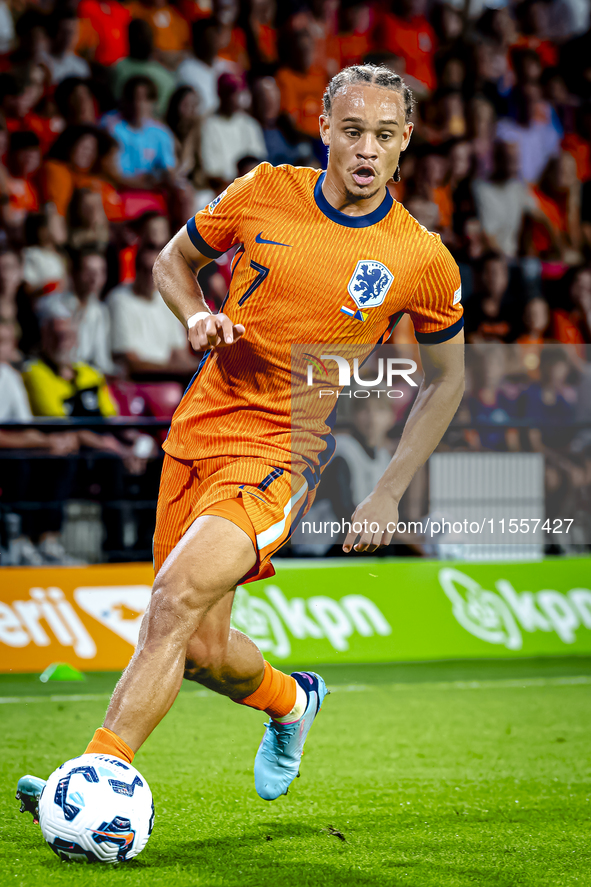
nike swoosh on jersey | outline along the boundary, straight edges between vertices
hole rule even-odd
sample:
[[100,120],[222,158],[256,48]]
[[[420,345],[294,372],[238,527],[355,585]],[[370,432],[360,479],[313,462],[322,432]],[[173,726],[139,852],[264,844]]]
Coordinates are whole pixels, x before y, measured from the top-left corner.
[[285,244],[283,243],[265,239],[262,236],[262,231],[255,238],[255,242],[261,244],[273,245],[277,245],[292,248],[292,245]]

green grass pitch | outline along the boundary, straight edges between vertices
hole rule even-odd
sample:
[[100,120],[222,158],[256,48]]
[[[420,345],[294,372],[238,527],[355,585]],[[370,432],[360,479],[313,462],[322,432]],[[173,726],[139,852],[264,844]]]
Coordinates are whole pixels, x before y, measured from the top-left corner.
[[583,887],[591,884],[591,658],[565,660],[368,666],[333,666],[320,669],[333,689],[308,739],[301,772],[288,796],[270,804],[259,799],[253,790],[252,761],[263,731],[264,716],[187,683],[168,716],[136,757],[136,765],[149,782],[156,801],[156,822],[151,841],[138,859],[115,869],[63,864],[49,851],[29,816],[20,816],[14,796],[17,778],[27,772],[45,776],[65,760],[81,753],[103,714],[115,675],[94,675],[84,684],[40,684],[33,676],[0,678],[0,774],[0,886],[26,887],[85,885],[144,887],[334,887],[345,885],[404,885],[408,887]]

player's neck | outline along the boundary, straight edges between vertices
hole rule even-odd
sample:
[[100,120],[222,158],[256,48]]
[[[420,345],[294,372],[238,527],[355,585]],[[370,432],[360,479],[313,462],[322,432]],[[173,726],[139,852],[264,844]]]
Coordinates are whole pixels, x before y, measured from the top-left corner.
[[380,207],[386,195],[386,190],[385,186],[366,199],[360,199],[352,196],[338,178],[328,168],[322,186],[322,193],[329,204],[334,208],[347,215],[358,216],[368,215]]

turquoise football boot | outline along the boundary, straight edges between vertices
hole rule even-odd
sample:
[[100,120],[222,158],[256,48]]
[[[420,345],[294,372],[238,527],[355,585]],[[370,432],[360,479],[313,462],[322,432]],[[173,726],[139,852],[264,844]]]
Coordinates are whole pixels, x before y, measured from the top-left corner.
[[256,756],[254,766],[255,788],[260,797],[266,800],[273,800],[287,793],[290,784],[299,774],[299,768],[306,737],[328,691],[323,678],[312,672],[296,672],[291,675],[305,691],[308,698],[306,710],[300,719],[290,724],[281,724],[271,719],[266,725],[266,731]]
[[16,799],[21,801],[20,813],[30,812],[32,814],[34,823],[37,823],[39,819],[39,800],[47,781],[34,776],[27,775],[20,778],[17,785]]

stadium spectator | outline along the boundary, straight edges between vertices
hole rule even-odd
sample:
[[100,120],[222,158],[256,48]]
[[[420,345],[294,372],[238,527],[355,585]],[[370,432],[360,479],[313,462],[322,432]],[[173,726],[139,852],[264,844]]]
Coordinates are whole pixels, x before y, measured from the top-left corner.
[[509,286],[509,271],[506,259],[503,255],[496,253],[489,253],[480,260],[479,267],[479,287],[466,304],[464,310],[466,335],[467,341],[471,343],[500,341],[505,342],[514,341],[520,314]]
[[[589,77],[589,61],[591,50],[591,32],[587,31],[562,45],[560,52],[560,68],[564,74],[568,89],[575,95],[586,100],[591,99],[591,81]],[[589,11],[587,7],[587,16]]]
[[562,283],[567,298],[561,300],[562,304],[552,312],[552,331],[555,339],[565,344],[591,344],[591,268],[583,266],[571,269]]
[[[575,391],[567,382],[572,369],[570,361],[562,348],[556,345],[542,349],[540,357],[540,380],[530,383],[520,396],[519,403],[519,413],[528,423],[528,436],[531,449],[537,452],[543,452],[554,462],[556,453],[566,454],[575,431],[569,427],[574,421],[576,396]],[[573,473],[568,462],[563,458],[559,469],[572,478]]]
[[21,258],[14,249],[4,248],[0,253],[0,319],[18,323],[20,331],[19,347],[22,353],[29,354],[36,346],[39,339],[39,329],[38,322],[30,301],[23,288],[23,271]]
[[170,238],[170,224],[168,218],[154,211],[150,211],[143,214],[120,229],[119,233],[117,273],[110,272],[108,290],[120,283],[124,284],[133,283],[136,276],[136,259],[138,248],[145,244],[159,250],[163,248]]
[[434,65],[434,55],[437,48],[437,40],[434,30],[425,15],[426,7],[426,0],[394,0],[390,5],[391,11],[385,14],[380,22],[376,37],[380,48],[404,58],[408,74],[425,84],[428,90],[433,90],[436,85]]
[[404,200],[404,205],[415,219],[424,227],[428,230],[438,232],[440,223],[439,208],[433,200],[419,193],[414,192]]
[[204,171],[209,178],[212,188],[218,190],[227,186],[237,175],[236,163],[242,156],[253,155],[266,160],[267,153],[263,134],[259,123],[252,117],[241,110],[244,90],[241,78],[231,74],[224,74],[219,78],[218,85],[220,104],[218,112],[205,120],[202,129],[201,153]]
[[566,133],[562,141],[562,148],[573,156],[577,165],[577,176],[583,183],[587,183],[591,178],[591,103],[583,103],[577,107],[574,117],[574,125]]
[[460,69],[465,68],[462,58],[465,54],[465,43],[463,39],[464,21],[460,10],[449,3],[442,2],[435,5],[430,12],[430,22],[438,39],[438,46],[435,58],[435,64],[438,82],[439,86],[462,86],[463,78],[451,83],[446,83],[444,73],[445,65],[441,65],[442,60],[452,60],[460,63]]
[[448,191],[453,207],[453,222],[454,236],[462,231],[466,220],[474,216],[476,212],[472,188],[475,172],[476,162],[471,141],[467,139],[460,139],[451,143],[448,152],[449,169],[445,186]]
[[331,58],[337,71],[350,65],[360,64],[374,47],[375,12],[371,6],[362,0],[342,0],[339,7],[338,32],[329,42],[327,51]]
[[157,58],[173,70],[179,64],[183,53],[190,48],[190,40],[189,27],[185,19],[174,6],[169,5],[165,0],[130,0],[127,6],[132,18],[146,21],[152,30],[155,51]]
[[68,127],[52,147],[43,164],[41,175],[41,188],[42,200],[52,203],[60,215],[65,218],[75,190],[81,188],[89,188],[101,193],[105,211],[108,219],[116,221],[122,218],[121,200],[114,187],[102,172],[113,152],[115,144],[108,134],[97,127],[79,125]]
[[33,415],[63,417],[114,416],[116,409],[109,393],[105,378],[98,370],[83,362],[76,362],[74,356],[78,347],[76,323],[71,317],[65,316],[58,306],[56,313],[48,312],[42,321],[40,357],[29,360],[24,366],[23,380],[28,393]]
[[5,0],[1,0],[0,5],[0,54],[5,55],[12,49],[15,38],[15,31],[12,16],[8,5]]
[[322,97],[326,84],[326,74],[322,68],[313,64],[314,52],[314,42],[308,27],[288,28],[282,34],[282,49],[280,55],[285,64],[276,72],[276,81],[281,94],[281,111],[290,123],[294,133],[294,141],[306,138],[312,142],[318,153],[319,159],[324,156],[319,136],[318,118],[322,111]]
[[238,24],[240,10],[238,0],[212,0],[212,15],[218,27],[219,39],[218,54],[221,58],[233,63],[235,71],[241,73],[249,69],[250,63],[247,48],[247,40],[244,31]]
[[293,141],[288,140],[280,124],[281,95],[274,77],[267,76],[256,80],[253,85],[253,112],[262,129],[268,160],[274,166],[286,163],[294,165],[311,165],[312,157],[312,149],[308,139]]
[[106,249],[110,239],[110,233],[109,224],[104,209],[101,193],[90,188],[81,188],[74,191],[69,207],[68,216],[68,246],[72,249],[76,250],[89,245],[97,246],[102,250]]
[[199,106],[199,99],[194,89],[189,86],[181,86],[175,90],[170,100],[166,116],[166,123],[175,137],[175,141],[177,161],[177,173],[192,177],[201,171],[201,156],[200,152],[201,138],[201,118],[198,112]]
[[462,91],[452,87],[439,89],[424,105],[424,116],[419,127],[419,131],[430,144],[435,145],[443,143],[450,139],[463,138],[466,134],[467,128]]
[[63,121],[56,117],[49,118],[39,115],[34,109],[43,95],[43,86],[32,74],[30,70],[14,75],[7,73],[0,74],[0,85],[1,109],[4,115],[8,133],[27,131],[33,132],[38,136],[43,155],[48,150],[55,140],[63,127]]
[[563,152],[557,157],[550,160],[541,178],[539,185],[532,185],[532,192],[539,210],[538,217],[544,216],[544,221],[534,222],[532,237],[533,244],[536,254],[547,259],[556,259],[570,265],[579,264],[582,260],[582,251],[583,238],[581,224],[581,185],[577,177],[576,162],[571,154]]
[[463,59],[459,57],[445,57],[444,55],[439,64],[440,70],[438,73],[438,80],[441,89],[445,90],[458,91],[463,92],[464,85],[466,81],[467,72],[466,71],[466,65]]
[[528,84],[515,93],[515,119],[505,117],[497,123],[497,136],[500,140],[519,145],[520,177],[527,182],[534,182],[540,177],[549,159],[559,154],[560,144],[563,133],[557,115],[548,103],[542,100],[540,87],[533,84]]
[[[6,319],[0,315],[0,421],[28,421],[32,416],[27,394],[20,373],[11,365],[18,362],[19,357],[17,337],[18,333],[18,326],[15,319]],[[35,441],[35,445],[39,445],[39,433],[35,430],[32,436]],[[0,432],[0,446],[5,447],[6,443]],[[14,447],[20,445],[15,443]]]
[[47,57],[53,83],[57,84],[68,77],[89,78],[91,73],[88,62],[74,52],[79,36],[79,20],[73,12],[57,12],[49,19],[48,30],[51,41],[51,50]]
[[476,42],[473,48],[470,59],[469,78],[471,90],[475,94],[481,94],[491,103],[497,116],[503,116],[507,114],[508,97],[515,83],[515,78],[510,66],[509,56],[506,50],[497,43],[489,41]]
[[128,31],[129,47],[129,56],[119,60],[110,71],[113,93],[116,99],[120,100],[126,83],[130,78],[140,76],[146,77],[154,83],[158,93],[155,114],[158,118],[164,118],[169,100],[175,88],[175,76],[154,57],[154,40],[152,30],[148,22],[142,19],[135,19],[130,22]]
[[[534,50],[526,48],[514,48],[511,53],[512,68],[515,76],[517,89],[525,86],[529,84],[540,85],[543,69],[539,55]],[[511,95],[509,97],[509,107],[512,108]]]
[[273,72],[278,60],[278,36],[275,22],[277,9],[275,0],[246,0],[245,7],[242,17],[246,39],[251,73],[262,75]]
[[531,299],[526,303],[523,314],[523,332],[515,341],[521,345],[540,345],[549,343],[551,339],[547,338],[545,334],[547,333],[550,322],[550,312],[548,302],[543,298],[537,297]]
[[95,248],[87,247],[74,254],[72,264],[72,291],[52,294],[40,299],[37,305],[37,310],[41,317],[46,315],[70,317],[75,321],[77,328],[77,345],[73,355],[74,362],[89,364],[107,376],[116,372],[111,355],[110,315],[107,306],[100,300],[107,276],[106,261],[101,251]]
[[192,29],[193,49],[194,57],[187,57],[181,62],[176,71],[176,81],[179,86],[190,86],[199,97],[199,113],[204,116],[215,112],[219,106],[217,83],[219,75],[229,66],[218,57],[219,39],[219,30],[215,19],[208,18],[194,22]]
[[[445,240],[449,239],[451,230],[453,211],[453,203],[450,188],[444,184],[449,168],[448,160],[442,150],[433,147],[425,146],[418,154],[412,186],[412,196],[423,200],[425,204],[422,210],[423,214],[427,212],[427,204],[432,204],[437,207],[437,221],[434,226],[442,235]],[[408,206],[408,197],[404,202]]]
[[25,222],[25,240],[27,245],[23,250],[23,279],[32,296],[37,297],[63,288],[67,278],[67,267],[62,251],[66,241],[67,232],[64,220],[60,217],[52,206],[48,205],[43,212],[29,215]]
[[8,160],[8,175],[6,181],[6,191],[8,198],[8,203],[4,216],[7,225],[13,235],[22,239],[24,221],[28,213],[39,212],[39,195],[36,179],[41,161],[39,138],[33,132],[14,132],[10,138]]
[[588,152],[584,150],[585,140],[576,133],[579,101],[576,97],[569,93],[563,76],[558,68],[549,68],[544,70],[540,80],[543,90],[544,97],[554,109],[565,133],[562,143],[563,150],[569,150],[579,162],[579,155],[584,170],[588,157]]
[[188,374],[195,371],[199,362],[189,351],[185,328],[168,309],[154,285],[152,274],[152,268],[161,247],[150,243],[143,243],[139,248],[136,259],[136,278],[132,285],[120,285],[111,292],[107,300],[111,318],[113,355],[128,372],[135,374]]
[[483,95],[477,95],[467,104],[467,116],[468,136],[471,141],[476,162],[476,170],[479,178],[488,178],[493,168],[493,148],[496,130],[496,116],[493,104]]
[[[117,412],[103,375],[85,362],[76,362],[73,357],[78,347],[76,323],[72,318],[59,316],[63,313],[58,307],[57,316],[48,312],[42,324],[41,353],[39,358],[29,361],[25,366],[23,378],[34,415],[65,417],[111,417]],[[146,457],[139,456],[135,446],[137,432],[126,435],[129,439],[121,440],[110,432],[97,432],[79,427],[74,434],[83,458],[79,464],[70,460],[61,460],[45,487],[31,492],[31,498],[49,500],[48,490],[60,504],[70,495],[74,478],[82,488],[91,487],[102,502],[106,538],[103,545],[106,552],[123,549],[121,510],[108,503],[113,499],[130,497],[125,477],[145,475],[147,467]],[[64,509],[59,506],[53,510],[55,525],[51,534],[47,534],[38,547],[46,562],[65,563],[69,562],[58,537]]]
[[119,146],[116,164],[121,186],[147,188],[156,187],[169,181],[168,174],[175,168],[174,140],[171,132],[165,125],[153,119],[154,106],[157,99],[157,91],[153,82],[146,77],[131,77],[124,86],[121,105],[122,109],[121,113],[116,111],[110,112],[103,117],[102,124],[117,142]]
[[81,20],[81,33],[78,49],[83,55],[91,56],[96,63],[105,66],[112,65],[129,54],[128,33],[128,27],[131,17],[128,9],[116,0],[80,0],[77,10],[77,14]]
[[558,60],[558,48],[548,37],[550,30],[550,24],[548,12],[550,4],[544,0],[523,0],[516,7],[516,12],[521,32],[513,46],[520,48],[524,47],[535,51],[544,67],[550,67],[555,66]]
[[475,427],[466,430],[465,437],[472,450],[519,451],[519,438],[514,429],[503,427],[498,429],[487,427],[493,425],[506,426],[517,417],[519,389],[506,383],[507,361],[506,349],[496,344],[482,345],[468,354],[471,378],[471,390],[466,400],[466,404],[471,421]]
[[50,42],[47,31],[47,16],[37,8],[30,7],[25,9],[16,21],[15,30],[18,46],[14,47],[9,57],[11,68],[15,70],[28,62],[43,63],[50,49]]
[[66,122],[67,126],[87,125],[94,126],[97,122],[97,104],[90,87],[90,81],[85,80],[78,77],[65,77],[56,88],[54,95],[54,99],[60,114]]
[[473,193],[478,216],[491,248],[498,250],[508,257],[513,258],[518,255],[520,248],[520,240],[525,216],[536,214],[536,202],[527,185],[519,179],[519,145],[505,142],[497,142],[494,148],[492,173],[488,181],[482,178],[476,179],[473,184]]

